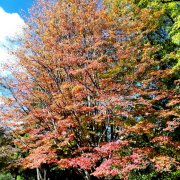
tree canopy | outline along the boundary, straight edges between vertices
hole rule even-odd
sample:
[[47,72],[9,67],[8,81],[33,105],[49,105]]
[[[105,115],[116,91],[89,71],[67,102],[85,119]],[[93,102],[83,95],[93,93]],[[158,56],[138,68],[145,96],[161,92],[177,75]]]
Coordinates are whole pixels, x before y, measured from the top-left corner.
[[19,40],[19,46],[16,51],[12,52],[18,59],[17,66],[9,67],[14,78],[8,80],[1,78],[2,83],[11,93],[11,97],[3,97],[4,104],[1,110],[0,118],[13,132],[15,145],[22,153],[16,164],[26,169],[37,169],[38,178],[43,179],[41,172],[45,178],[51,178],[50,173],[53,169],[61,174],[65,171],[73,172],[85,179],[108,178],[113,179],[169,179],[177,178],[179,174],[179,159],[178,155],[179,141],[180,98],[179,91],[179,20],[177,2],[167,3],[165,1],[105,0],[99,4],[97,0],[73,0],[45,1],[39,0],[31,10],[31,17],[27,19],[23,38]]

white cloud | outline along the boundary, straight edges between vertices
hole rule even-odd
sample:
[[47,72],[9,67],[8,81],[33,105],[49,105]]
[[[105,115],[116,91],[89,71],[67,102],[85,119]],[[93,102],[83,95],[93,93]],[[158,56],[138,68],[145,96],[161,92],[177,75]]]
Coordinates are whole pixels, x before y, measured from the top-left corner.
[[[14,57],[8,53],[7,49],[3,46],[7,46],[9,48],[15,47],[15,44],[10,44],[12,43],[8,42],[8,39],[13,39],[19,36],[21,36],[23,31],[22,31],[25,26],[24,20],[20,17],[18,13],[9,13],[5,12],[0,6],[0,65],[4,64],[5,63],[13,63],[15,59],[15,57]],[[1,69],[0,69],[1,71],[3,70]]]
[[24,27],[24,23],[23,19],[18,15],[20,14],[14,13],[9,13],[5,12],[0,6],[0,28],[1,26],[0,31],[0,42],[2,42],[6,41],[6,38],[10,37],[14,37],[22,33],[22,28]]

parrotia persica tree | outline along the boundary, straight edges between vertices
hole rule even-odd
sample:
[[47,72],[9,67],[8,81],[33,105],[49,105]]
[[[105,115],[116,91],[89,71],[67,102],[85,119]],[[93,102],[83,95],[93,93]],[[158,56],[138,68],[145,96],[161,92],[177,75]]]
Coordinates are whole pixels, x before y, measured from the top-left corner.
[[95,0],[62,0],[60,1],[38,1],[37,5],[32,9],[31,16],[27,21],[24,38],[19,42],[19,48],[14,52],[19,62],[17,67],[11,67],[13,81],[2,80],[5,85],[12,93],[12,97],[4,99],[4,106],[1,113],[1,119],[9,126],[13,126],[14,136],[14,141],[23,154],[18,164],[26,168],[39,168],[45,165],[52,167],[56,166],[58,171],[65,169],[74,170],[85,179],[89,179],[93,177],[104,178],[134,179],[139,178],[149,179],[154,178],[163,179],[167,177],[174,177],[178,172],[178,144],[179,108],[178,79],[174,79],[173,85],[168,86],[167,80],[171,75],[173,67],[162,68],[161,59],[157,58],[157,54],[162,47],[158,45],[151,45],[148,35],[159,27],[159,20],[163,15],[163,10],[152,8],[140,8],[130,0],[107,0],[99,3]]

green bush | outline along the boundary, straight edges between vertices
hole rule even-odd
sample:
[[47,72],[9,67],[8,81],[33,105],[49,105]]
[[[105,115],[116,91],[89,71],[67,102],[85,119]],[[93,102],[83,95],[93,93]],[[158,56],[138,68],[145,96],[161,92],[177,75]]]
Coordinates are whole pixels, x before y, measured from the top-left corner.
[[0,173],[0,180],[13,180],[13,178],[11,174],[9,173]]

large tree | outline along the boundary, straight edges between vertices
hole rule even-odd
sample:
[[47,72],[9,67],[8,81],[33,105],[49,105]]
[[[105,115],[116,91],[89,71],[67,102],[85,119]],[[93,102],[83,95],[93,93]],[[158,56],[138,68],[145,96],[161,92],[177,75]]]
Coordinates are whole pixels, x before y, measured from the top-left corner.
[[[89,179],[94,176],[127,179],[134,179],[139,176],[147,178],[155,177],[161,179],[175,174],[178,168],[178,159],[177,155],[179,140],[177,136],[179,123],[179,102],[178,87],[179,81],[176,77],[169,88],[167,80],[172,74],[172,67],[162,68],[162,59],[157,56],[162,47],[157,43],[152,43],[150,36],[156,31],[160,24],[159,20],[163,15],[163,10],[145,7],[138,7],[132,0],[108,0],[99,3],[95,0],[86,1],[80,0],[63,0],[59,1],[38,1],[37,5],[32,8],[31,16],[28,20],[23,39],[19,42],[20,46],[15,53],[19,62],[17,67],[12,67],[13,81],[2,79],[4,86],[11,91],[12,96],[3,99],[7,106],[2,107],[1,119],[13,128],[16,146],[24,153],[19,164],[26,168],[38,168],[44,168],[44,176],[48,171],[48,167],[57,166],[59,171],[64,169],[73,170],[85,179]],[[42,175],[38,175],[39,180]]]

